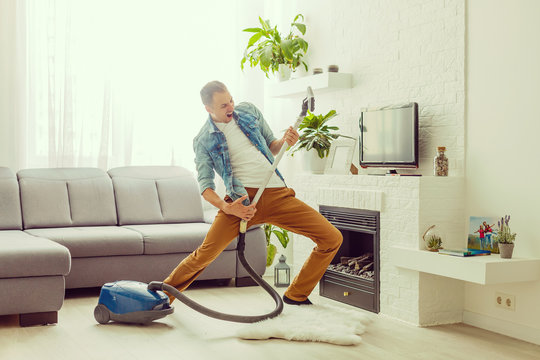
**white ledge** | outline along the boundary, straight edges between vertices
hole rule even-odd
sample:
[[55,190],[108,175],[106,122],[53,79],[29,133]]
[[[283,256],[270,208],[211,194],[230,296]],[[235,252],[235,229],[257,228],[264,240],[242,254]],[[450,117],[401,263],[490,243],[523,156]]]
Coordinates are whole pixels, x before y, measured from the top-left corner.
[[485,285],[490,284],[506,283],[530,281],[536,281],[540,279],[540,259],[524,258],[501,259],[498,253],[484,256],[460,257],[456,256],[444,255],[429,251],[398,247],[390,247],[390,261],[395,266],[417,271],[461,280]]
[[310,86],[315,93],[315,95],[322,92],[330,91],[352,87],[352,74],[348,73],[336,73],[329,72],[320,74],[312,75],[273,84],[269,88],[271,97],[286,97],[305,96],[307,87]]

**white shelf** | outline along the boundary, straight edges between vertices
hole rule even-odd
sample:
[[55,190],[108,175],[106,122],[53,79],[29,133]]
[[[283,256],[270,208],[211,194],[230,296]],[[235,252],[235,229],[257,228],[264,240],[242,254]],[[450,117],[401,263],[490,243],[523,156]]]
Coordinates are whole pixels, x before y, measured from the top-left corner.
[[310,86],[314,92],[318,93],[337,90],[339,89],[352,88],[352,74],[346,73],[336,73],[329,72],[325,73],[307,76],[296,79],[289,80],[273,84],[270,87],[270,97],[288,97],[305,96],[307,87]]
[[490,284],[519,282],[540,280],[540,259],[529,259],[523,258],[501,259],[498,253],[487,256],[459,257],[439,254],[435,252],[398,247],[390,247],[390,259],[392,264],[399,267],[461,280],[485,285]]

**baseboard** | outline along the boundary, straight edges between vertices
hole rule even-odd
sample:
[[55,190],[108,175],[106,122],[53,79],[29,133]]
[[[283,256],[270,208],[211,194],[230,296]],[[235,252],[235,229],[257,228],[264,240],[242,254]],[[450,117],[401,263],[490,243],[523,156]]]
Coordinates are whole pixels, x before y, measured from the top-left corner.
[[540,345],[540,329],[499,319],[492,317],[468,311],[463,311],[463,323],[494,332],[515,338],[535,344]]

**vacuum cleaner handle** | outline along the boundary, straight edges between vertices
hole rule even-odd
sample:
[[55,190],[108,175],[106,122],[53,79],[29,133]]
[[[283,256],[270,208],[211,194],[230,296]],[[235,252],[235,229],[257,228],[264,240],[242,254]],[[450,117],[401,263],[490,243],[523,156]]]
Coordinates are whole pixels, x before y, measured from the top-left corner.
[[[276,156],[273,164],[271,169],[266,176],[263,182],[263,184],[258,190],[255,196],[251,202],[256,204],[260,198],[271,178],[289,145],[285,141],[280,150]],[[310,111],[314,111],[315,105],[314,95],[312,90],[310,86],[308,86],[307,91],[307,97],[303,100],[302,109],[293,126],[293,130],[297,130],[307,113],[308,107]],[[242,219],[240,223],[240,232],[244,234],[247,230],[247,221]]]

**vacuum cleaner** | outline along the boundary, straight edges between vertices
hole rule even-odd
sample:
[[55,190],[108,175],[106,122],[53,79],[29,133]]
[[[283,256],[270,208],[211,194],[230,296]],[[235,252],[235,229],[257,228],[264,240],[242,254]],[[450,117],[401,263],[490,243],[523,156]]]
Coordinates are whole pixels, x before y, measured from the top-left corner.
[[[175,308],[170,305],[169,298],[163,291],[167,292],[194,310],[211,317],[222,320],[243,323],[253,323],[278,316],[283,310],[283,302],[279,294],[253,270],[244,256],[245,244],[245,234],[247,230],[247,221],[241,219],[237,245],[238,258],[252,279],[268,293],[269,293],[275,302],[276,306],[272,312],[263,315],[247,316],[227,314],[212,310],[193,301],[172,286],[163,282],[153,281],[148,284],[136,281],[124,280],[107,283],[102,286],[98,303],[94,310],[94,316],[96,321],[101,324],[105,324],[111,321],[127,323],[145,324],[172,314]],[[256,205],[288,146],[285,141],[276,157],[271,170],[267,175],[252,201]],[[296,130],[309,110],[314,112],[314,97],[312,89],[307,87],[307,97],[303,100],[302,109],[293,127]]]

